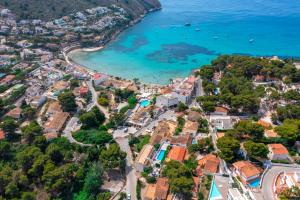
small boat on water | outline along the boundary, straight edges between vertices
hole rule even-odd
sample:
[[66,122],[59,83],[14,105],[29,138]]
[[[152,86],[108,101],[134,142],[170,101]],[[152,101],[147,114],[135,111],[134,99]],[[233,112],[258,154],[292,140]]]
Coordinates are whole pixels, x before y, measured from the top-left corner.
[[254,41],[254,39],[250,39],[249,42],[249,43],[253,43]]
[[198,28],[196,28],[195,31],[199,32],[201,30]]
[[218,36],[214,36],[214,37],[212,38],[216,40],[220,38]]
[[191,23],[186,23],[185,26],[191,26]]

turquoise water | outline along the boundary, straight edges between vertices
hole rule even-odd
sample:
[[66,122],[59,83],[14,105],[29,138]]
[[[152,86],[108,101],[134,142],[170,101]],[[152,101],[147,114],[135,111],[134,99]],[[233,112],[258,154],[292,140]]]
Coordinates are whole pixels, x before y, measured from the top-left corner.
[[[300,57],[300,0],[190,0],[186,1],[178,0],[161,0],[163,10],[146,15],[143,21],[124,32],[114,41],[109,44],[104,50],[96,52],[78,52],[70,55],[76,62],[98,71],[129,79],[138,78],[144,82],[166,84],[170,78],[187,76],[191,70],[208,63],[219,54],[236,54],[262,56]],[[184,25],[191,22],[190,27]]]
[[256,188],[260,186],[260,179],[257,179],[249,183],[249,186],[252,188]]
[[212,186],[210,192],[209,199],[211,200],[222,199],[222,196],[219,190],[216,185],[214,180],[213,179]]
[[142,100],[140,103],[141,107],[144,108],[150,105],[150,101],[146,99],[147,100]]
[[160,151],[157,157],[157,160],[162,161],[162,160],[164,157],[166,151],[164,150],[160,150]]

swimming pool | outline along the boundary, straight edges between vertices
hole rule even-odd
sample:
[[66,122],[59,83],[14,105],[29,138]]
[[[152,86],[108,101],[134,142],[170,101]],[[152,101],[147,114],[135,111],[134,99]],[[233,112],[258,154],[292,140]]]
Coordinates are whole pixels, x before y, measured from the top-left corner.
[[249,186],[252,188],[256,188],[260,186],[260,179],[257,179],[251,182],[249,182]]
[[150,105],[150,101],[146,99],[145,99],[141,101],[140,102],[141,107],[145,108],[146,107]]
[[222,196],[219,190],[216,185],[214,180],[213,179],[212,184],[209,196],[209,200],[215,200],[222,199]]
[[166,150],[160,150],[160,152],[158,154],[156,159],[160,161],[162,161],[162,160],[164,157]]

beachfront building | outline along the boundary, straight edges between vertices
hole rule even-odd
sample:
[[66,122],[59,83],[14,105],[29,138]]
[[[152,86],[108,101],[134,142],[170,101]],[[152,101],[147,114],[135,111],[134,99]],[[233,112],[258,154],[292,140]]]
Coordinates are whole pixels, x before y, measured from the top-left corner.
[[268,147],[269,151],[268,158],[271,160],[289,160],[289,156],[287,148],[281,144],[269,144]]
[[145,167],[149,165],[150,163],[150,159],[152,156],[154,152],[154,147],[151,145],[148,144],[144,146],[138,156],[136,160],[136,170],[139,172],[143,172]]
[[170,93],[168,94],[157,96],[156,101],[156,106],[159,107],[169,107],[176,106],[178,103],[179,102],[178,99],[174,93]]
[[194,76],[190,76],[190,77],[184,79],[180,78],[174,79],[172,84],[167,87],[167,91],[166,88],[162,95],[161,95],[157,97],[156,102],[156,106],[161,107],[169,107],[174,106],[181,102],[185,104],[189,104],[191,101],[193,95],[195,95],[198,80],[199,79]]
[[105,81],[109,79],[109,76],[105,74],[99,73],[95,73],[93,77],[93,80],[95,85],[99,85]]
[[258,179],[260,178],[262,171],[263,170],[259,168],[255,166],[255,165],[248,161],[239,161],[234,163],[233,164],[233,170],[234,174],[240,177],[242,182],[245,184]]

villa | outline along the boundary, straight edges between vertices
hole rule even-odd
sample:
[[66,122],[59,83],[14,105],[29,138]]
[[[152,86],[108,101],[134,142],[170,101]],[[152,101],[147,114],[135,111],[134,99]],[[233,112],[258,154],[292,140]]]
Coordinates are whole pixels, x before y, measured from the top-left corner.
[[210,123],[218,130],[228,130],[233,128],[234,124],[238,122],[239,120],[239,118],[234,116],[212,115],[210,115],[209,120]]
[[233,172],[242,179],[242,181],[244,184],[249,183],[252,181],[259,179],[261,175],[262,171],[263,170],[259,168],[255,166],[255,165],[248,161],[240,161],[233,163]]
[[154,104],[158,107],[170,107],[175,106],[179,103],[178,99],[174,93],[168,93],[170,94],[166,94],[158,96],[157,96],[156,100],[156,104]]
[[166,200],[168,195],[169,190],[169,186],[168,179],[166,178],[158,178],[156,184],[156,186],[154,196],[154,200]]
[[62,129],[66,122],[69,117],[69,113],[65,112],[56,112],[53,116],[52,118],[51,116],[45,124],[44,127],[45,132],[55,132],[59,133]]
[[289,160],[289,154],[287,148],[281,144],[269,144],[268,147],[269,151],[268,158],[271,160]]
[[276,196],[278,197],[279,194],[286,189],[289,188],[294,187],[292,186],[300,187],[300,173],[298,172],[290,172],[288,173],[284,171],[279,174],[276,179],[273,188],[272,188]]
[[178,136],[173,136],[171,139],[171,144],[174,145],[178,146],[187,147],[192,144],[192,140],[193,138],[191,134],[182,134]]
[[177,127],[177,123],[175,121],[169,120],[163,120],[159,122],[154,131],[154,134],[157,134],[167,138],[171,138],[175,132],[175,131]]
[[191,134],[195,135],[198,131],[199,126],[198,122],[194,122],[187,120],[184,125],[182,132],[187,134]]
[[144,146],[136,159],[136,170],[139,172],[143,172],[145,167],[149,165],[150,164],[150,160],[149,160],[152,156],[152,155],[154,152],[154,147],[151,145],[148,144]]
[[30,104],[33,108],[37,108],[43,105],[46,101],[46,97],[44,96],[37,96],[33,97],[33,98],[30,103]]
[[274,130],[270,130],[266,129],[264,132],[264,136],[268,138],[274,138],[279,137],[278,133]]
[[17,107],[13,109],[6,114],[6,116],[12,117],[12,118],[17,120],[21,118],[22,116],[22,109],[18,107]]
[[105,81],[109,79],[109,76],[105,74],[99,73],[95,73],[93,77],[93,78],[95,85],[99,85]]
[[226,116],[228,114],[229,110],[227,108],[218,106],[216,108],[215,106],[215,111],[211,114],[216,115],[225,115]]
[[198,161],[198,170],[203,169],[203,173],[206,174],[214,174],[218,172],[219,164],[220,164],[220,160],[216,155],[212,154],[209,154],[205,156]]
[[62,112],[62,108],[59,102],[58,101],[54,101],[50,103],[49,102],[48,110],[47,108],[46,115],[48,116],[53,115],[58,112]]
[[187,153],[187,149],[183,147],[175,146],[173,146],[170,151],[167,158],[169,159],[167,160],[173,160],[177,161],[182,162],[184,161]]

